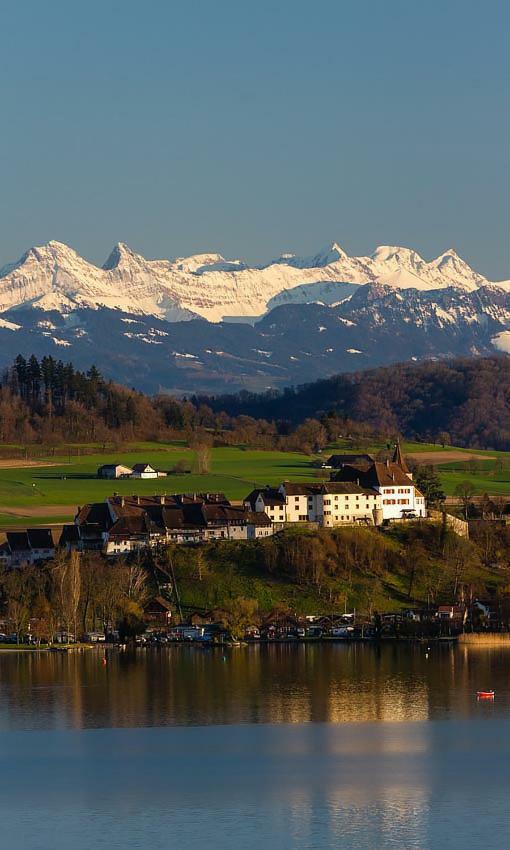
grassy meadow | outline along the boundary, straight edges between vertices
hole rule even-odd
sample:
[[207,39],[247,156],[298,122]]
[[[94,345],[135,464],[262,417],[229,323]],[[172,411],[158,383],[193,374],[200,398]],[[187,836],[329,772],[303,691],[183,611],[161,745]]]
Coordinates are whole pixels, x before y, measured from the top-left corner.
[[[210,472],[199,475],[192,471],[196,467],[194,452],[181,442],[169,443],[133,443],[122,448],[101,450],[98,445],[96,453],[77,455],[78,447],[65,447],[49,450],[46,456],[37,453],[38,466],[23,466],[23,460],[17,460],[18,466],[4,466],[8,460],[0,460],[0,527],[14,527],[46,523],[59,524],[72,518],[77,506],[92,501],[102,500],[114,492],[125,494],[141,494],[205,491],[221,491],[233,499],[241,499],[255,486],[289,481],[321,480],[321,471],[311,465],[318,458],[296,453],[258,450],[244,447],[220,447],[211,450]],[[421,456],[429,463],[428,453],[434,453],[433,461],[437,466],[446,494],[450,496],[461,481],[469,480],[477,492],[510,496],[510,453],[462,450],[461,461],[452,458],[453,448],[407,442],[401,446],[405,455]],[[109,481],[96,479],[97,467],[108,462],[117,462],[130,466],[143,460],[162,470],[169,470],[179,461],[185,461],[192,474],[171,474],[159,480],[127,480]],[[339,443],[325,449],[321,456],[327,458],[329,452],[351,450]],[[384,444],[363,446],[362,451],[377,452]],[[2,455],[4,459],[17,447],[2,446]],[[84,450],[93,452],[96,447],[87,445]],[[322,477],[329,477],[327,469]],[[439,462],[444,454],[444,463]]]

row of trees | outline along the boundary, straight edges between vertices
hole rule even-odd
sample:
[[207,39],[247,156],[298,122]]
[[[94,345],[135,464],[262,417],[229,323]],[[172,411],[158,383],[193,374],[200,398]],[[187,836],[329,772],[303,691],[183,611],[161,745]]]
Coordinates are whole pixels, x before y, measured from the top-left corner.
[[59,633],[76,636],[89,631],[109,631],[119,627],[126,636],[143,629],[143,607],[149,595],[150,587],[146,570],[137,561],[108,563],[99,555],[59,552],[54,560],[43,566],[29,566],[14,570],[5,570],[0,576],[0,589],[4,604],[6,617],[12,630],[20,639],[29,632],[39,641],[51,643]]

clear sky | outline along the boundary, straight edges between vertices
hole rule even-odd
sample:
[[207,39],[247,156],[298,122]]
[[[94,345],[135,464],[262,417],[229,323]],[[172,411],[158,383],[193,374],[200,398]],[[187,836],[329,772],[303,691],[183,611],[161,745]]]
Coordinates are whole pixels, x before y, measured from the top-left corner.
[[349,253],[370,253],[378,243],[412,246],[429,258],[452,246],[486,276],[510,278],[508,212],[510,192],[509,3],[477,0],[177,0],[0,0],[0,264],[17,258],[28,246],[55,239],[69,243],[91,261],[102,263],[115,242],[124,241],[148,257],[174,256],[212,250],[251,261],[269,259],[285,251],[309,254],[336,238]]

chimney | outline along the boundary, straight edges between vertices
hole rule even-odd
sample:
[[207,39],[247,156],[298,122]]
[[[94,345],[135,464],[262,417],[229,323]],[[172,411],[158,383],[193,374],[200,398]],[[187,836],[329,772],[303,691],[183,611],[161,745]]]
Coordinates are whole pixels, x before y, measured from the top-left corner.
[[125,505],[125,499],[123,495],[121,498],[121,507],[124,507]]
[[137,505],[140,505],[140,498],[137,494],[136,499]]
[[390,463],[389,459],[386,459],[386,465],[389,470],[389,468]]
[[165,503],[165,494],[161,494],[159,497],[159,501],[161,505],[164,505]]

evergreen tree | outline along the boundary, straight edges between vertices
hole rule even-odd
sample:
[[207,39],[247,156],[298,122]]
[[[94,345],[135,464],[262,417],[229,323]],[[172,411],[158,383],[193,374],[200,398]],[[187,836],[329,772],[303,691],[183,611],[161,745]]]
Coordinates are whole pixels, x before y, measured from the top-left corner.
[[432,465],[424,465],[418,467],[414,476],[414,480],[417,487],[424,495],[427,503],[430,505],[438,505],[445,501],[445,496],[438,473]]

